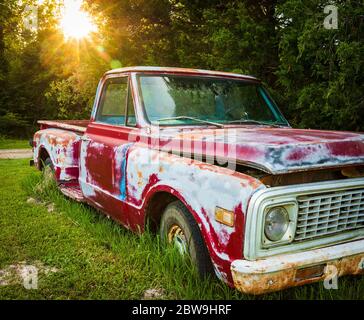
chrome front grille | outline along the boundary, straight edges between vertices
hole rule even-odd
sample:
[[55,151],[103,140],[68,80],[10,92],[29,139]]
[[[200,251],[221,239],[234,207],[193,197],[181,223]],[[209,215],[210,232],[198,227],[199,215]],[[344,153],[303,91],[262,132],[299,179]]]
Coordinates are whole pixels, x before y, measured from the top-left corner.
[[297,226],[295,234],[295,241],[299,241],[316,238],[352,230],[364,228],[364,188],[327,192],[301,196],[297,196],[298,206],[298,215]]

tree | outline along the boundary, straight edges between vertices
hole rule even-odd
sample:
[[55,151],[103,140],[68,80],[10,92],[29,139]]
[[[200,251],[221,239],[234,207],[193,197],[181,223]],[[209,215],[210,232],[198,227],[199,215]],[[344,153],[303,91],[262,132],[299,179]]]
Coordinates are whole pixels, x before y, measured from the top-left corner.
[[20,2],[5,0],[0,6],[0,132],[18,131],[26,132],[28,127],[34,127],[39,118],[87,118],[92,105],[98,80],[106,70],[117,67],[135,65],[152,65],[190,67],[240,72],[257,76],[267,84],[289,120],[294,126],[333,129],[364,130],[363,81],[363,8],[358,0],[347,1],[339,0],[330,2],[338,7],[339,17],[338,29],[325,29],[322,24],[326,16],[324,9],[328,2],[321,0],[193,0],[84,0],[84,9],[91,12],[98,24],[98,33],[79,41],[65,39],[58,25],[56,13],[60,5],[59,0],[45,0],[38,8],[38,30],[25,30],[23,22],[25,5],[36,4],[36,0],[24,0]]
[[357,130],[364,130],[364,101],[363,96],[364,46],[363,38],[364,31],[363,8],[359,1],[334,1],[333,3],[338,7],[339,19],[338,29],[325,29],[323,25],[325,17],[324,8],[327,2],[311,0],[303,2],[298,0],[288,0],[278,6],[277,11],[280,18],[280,31],[279,56],[280,62],[277,74],[281,86],[280,90],[285,93],[287,114],[293,124],[304,127]]

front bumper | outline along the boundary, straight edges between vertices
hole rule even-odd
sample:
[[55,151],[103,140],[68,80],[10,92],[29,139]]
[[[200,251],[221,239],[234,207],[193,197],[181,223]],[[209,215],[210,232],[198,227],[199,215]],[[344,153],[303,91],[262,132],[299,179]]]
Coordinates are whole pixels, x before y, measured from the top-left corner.
[[335,276],[350,275],[355,275],[364,273],[364,240],[359,240],[338,245],[296,253],[274,256],[254,261],[244,260],[236,260],[232,262],[231,269],[232,275],[235,287],[242,292],[250,294],[261,294],[275,291],[290,287],[297,286],[322,280],[331,278]]

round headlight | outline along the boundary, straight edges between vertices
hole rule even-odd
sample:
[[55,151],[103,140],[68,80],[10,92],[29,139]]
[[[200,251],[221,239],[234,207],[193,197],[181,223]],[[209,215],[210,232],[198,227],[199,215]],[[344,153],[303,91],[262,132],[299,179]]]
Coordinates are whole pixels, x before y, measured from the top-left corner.
[[265,220],[265,228],[264,226],[265,236],[271,241],[277,241],[282,239],[286,232],[289,226],[289,215],[286,209],[282,207],[276,207],[271,209],[270,209],[266,215]]

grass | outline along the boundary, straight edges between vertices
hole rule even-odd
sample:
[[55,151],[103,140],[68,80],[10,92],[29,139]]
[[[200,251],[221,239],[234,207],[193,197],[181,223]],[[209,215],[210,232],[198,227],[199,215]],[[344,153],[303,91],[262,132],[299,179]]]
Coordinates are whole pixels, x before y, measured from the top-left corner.
[[[26,290],[21,283],[12,283],[0,287],[0,299],[141,299],[147,289],[163,289],[163,299],[364,299],[364,277],[349,277],[339,278],[339,290],[324,290],[322,283],[309,285],[258,297],[248,296],[228,287],[217,279],[200,280],[189,262],[180,258],[174,249],[169,248],[165,249],[161,244],[158,237],[148,232],[140,236],[133,234],[87,206],[68,200],[58,192],[54,184],[44,179],[40,173],[28,165],[28,160],[0,160],[0,253],[0,270],[21,262],[31,265],[40,263],[50,268],[56,268],[59,272],[39,273],[38,290]],[[29,197],[38,198],[40,203],[26,203]],[[48,212],[47,207],[51,202],[55,207],[54,212]]]
[[18,139],[8,138],[0,135],[0,150],[7,149],[28,149],[30,148],[28,140],[24,140]]

